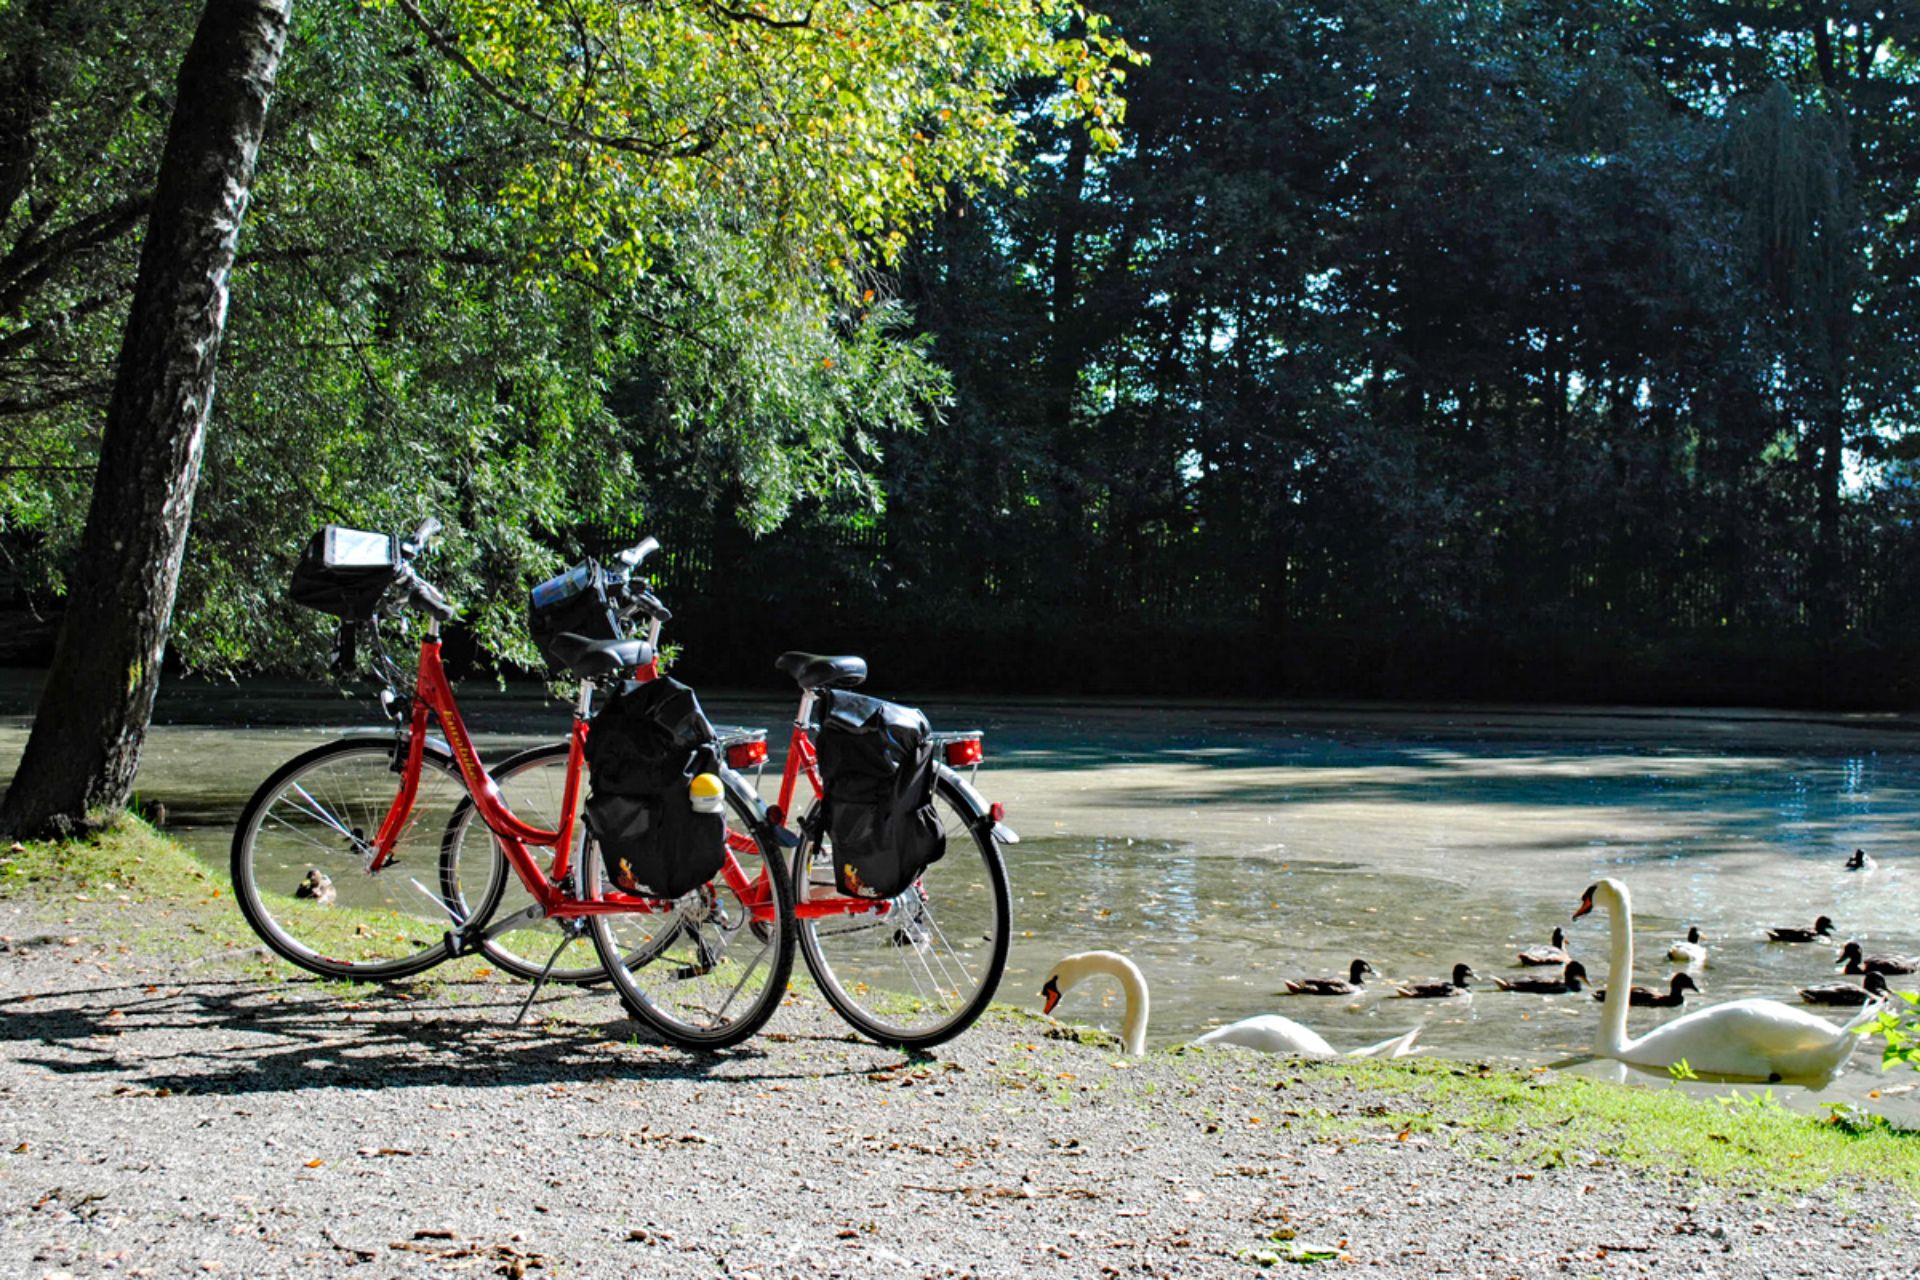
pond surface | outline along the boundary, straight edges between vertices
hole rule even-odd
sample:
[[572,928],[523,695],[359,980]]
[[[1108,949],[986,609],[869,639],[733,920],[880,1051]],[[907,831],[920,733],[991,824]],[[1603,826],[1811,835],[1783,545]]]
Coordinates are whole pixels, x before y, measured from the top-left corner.
[[[1494,990],[1491,977],[1522,974],[1513,954],[1566,924],[1574,953],[1605,981],[1606,923],[1567,921],[1584,887],[1603,875],[1624,880],[1634,892],[1642,984],[1665,985],[1667,942],[1697,924],[1709,943],[1701,1003],[1759,994],[1797,1003],[1797,986],[1837,980],[1833,946],[1769,944],[1762,928],[1832,916],[1840,938],[1863,937],[1871,950],[1920,954],[1920,757],[1914,722],[1894,717],[1598,710],[1573,711],[967,703],[926,705],[938,727],[987,729],[989,758],[977,781],[1024,838],[1011,852],[1016,941],[1000,998],[1032,1007],[1051,964],[1067,952],[1105,947],[1131,955],[1152,984],[1151,1043],[1172,1044],[1249,1013],[1278,1012],[1310,1025],[1339,1048],[1374,1042],[1420,1024],[1429,1052],[1477,1060],[1545,1065],[1586,1051],[1600,1010],[1588,997],[1535,997]],[[166,699],[144,759],[140,793],[167,806],[172,831],[223,868],[233,820],[255,785],[277,764],[354,723],[359,704],[295,690],[245,700],[254,727],[209,727],[207,719],[240,718],[240,694],[202,687]],[[1344,973],[1353,957],[1366,957],[1386,980],[1436,979],[1464,960],[1484,976],[1471,998],[1411,1002],[1374,979],[1359,998],[1287,996],[1285,978]],[[468,696],[469,720],[490,757],[559,736],[566,711],[527,694]],[[1863,1046],[1850,1070],[1822,1094],[1777,1086],[1782,1101],[1812,1108],[1851,1100],[1920,1125],[1920,1100],[1901,1073],[1880,1074],[1872,1048]],[[715,720],[771,727],[777,763],[789,709],[765,698],[708,697]],[[1068,995],[1061,1017],[1118,1027],[1119,989],[1097,981]],[[0,721],[0,776],[10,769],[24,741],[24,718]],[[1841,869],[1856,846],[1881,864],[1868,876]],[[1636,1009],[1629,1028],[1638,1035],[1669,1014]],[[1685,1087],[1724,1096],[1727,1085]]]

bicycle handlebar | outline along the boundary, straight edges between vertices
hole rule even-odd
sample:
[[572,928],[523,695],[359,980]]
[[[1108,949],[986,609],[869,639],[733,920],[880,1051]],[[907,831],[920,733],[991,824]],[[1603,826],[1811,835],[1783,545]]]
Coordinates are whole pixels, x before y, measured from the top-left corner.
[[425,551],[433,538],[439,534],[443,528],[442,522],[437,517],[427,516],[410,536],[401,542],[402,559],[411,560]]
[[404,566],[399,578],[406,589],[408,604],[421,609],[443,623],[453,619],[457,611],[441,592],[414,573],[410,566]]

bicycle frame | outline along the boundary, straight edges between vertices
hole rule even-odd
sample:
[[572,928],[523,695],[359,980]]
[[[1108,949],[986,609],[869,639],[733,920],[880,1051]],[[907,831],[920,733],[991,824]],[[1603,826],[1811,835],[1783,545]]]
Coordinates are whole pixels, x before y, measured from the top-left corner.
[[[421,644],[415,696],[412,701],[407,750],[398,793],[377,834],[368,871],[377,872],[387,864],[411,816],[421,774],[430,718],[437,718],[477,812],[499,842],[503,854],[544,916],[563,919],[599,915],[666,912],[673,903],[606,889],[596,898],[577,897],[569,888],[592,686],[583,681],[570,732],[559,829],[550,831],[530,825],[513,814],[479,758],[442,665],[439,626],[433,622]],[[773,918],[773,898],[764,872],[750,881],[735,858],[729,856],[720,873],[758,918]],[[751,835],[742,836],[744,850],[729,829],[729,851],[759,851]],[[657,678],[657,665],[650,663],[632,673],[642,682]],[[543,870],[532,848],[553,848],[551,866]]]

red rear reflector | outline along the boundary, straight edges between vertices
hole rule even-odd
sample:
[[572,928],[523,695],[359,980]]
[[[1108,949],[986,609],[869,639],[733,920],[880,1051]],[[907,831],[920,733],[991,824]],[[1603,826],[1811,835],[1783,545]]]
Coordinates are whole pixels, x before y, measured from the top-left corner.
[[948,742],[945,747],[945,758],[948,765],[955,768],[969,767],[981,763],[984,758],[984,752],[981,740],[976,737]]
[[726,749],[726,757],[729,767],[735,770],[743,770],[764,764],[768,758],[767,746],[763,739],[730,745]]
[[1004,804],[996,802],[990,805],[990,816],[993,822],[997,824],[1004,820],[1005,812]]

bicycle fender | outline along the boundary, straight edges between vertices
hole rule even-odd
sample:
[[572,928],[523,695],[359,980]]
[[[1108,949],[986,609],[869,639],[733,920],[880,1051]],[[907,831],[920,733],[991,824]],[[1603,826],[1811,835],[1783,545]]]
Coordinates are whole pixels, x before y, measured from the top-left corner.
[[1015,831],[1003,822],[995,822],[991,815],[991,806],[974,786],[969,781],[942,763],[936,766],[940,777],[953,784],[960,794],[969,811],[970,824],[976,827],[986,825],[992,838],[1003,844],[1009,845],[1019,843],[1021,839]]
[[746,802],[758,828],[755,834],[776,845],[789,848],[788,842],[780,839],[781,832],[772,827],[767,815],[767,806],[756,788],[739,773],[731,768],[722,768],[719,775],[724,785],[738,797]]

